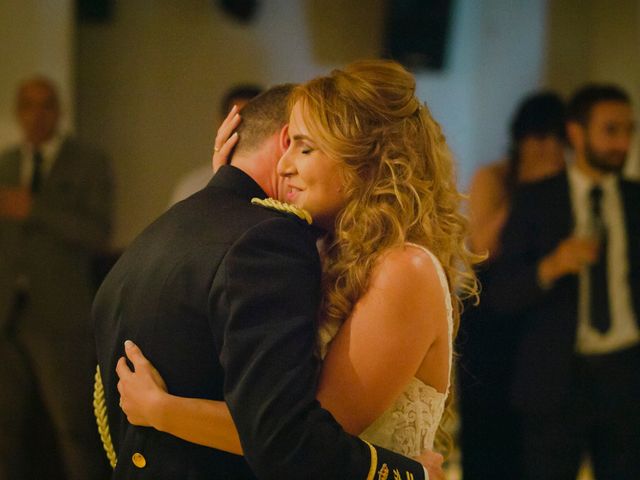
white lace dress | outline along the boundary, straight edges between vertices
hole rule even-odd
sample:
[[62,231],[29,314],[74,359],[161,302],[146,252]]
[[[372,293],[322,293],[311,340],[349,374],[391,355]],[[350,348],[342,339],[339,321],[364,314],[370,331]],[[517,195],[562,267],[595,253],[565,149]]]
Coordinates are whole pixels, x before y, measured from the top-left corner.
[[[445,401],[449,392],[449,384],[445,393],[438,392],[436,389],[414,377],[408,384],[402,394],[395,400],[394,404],[361,434],[361,438],[371,443],[409,457],[417,456],[427,449],[433,449],[435,436],[444,411]],[[452,352],[453,310],[445,273],[439,261],[430,251],[421,246],[407,243],[410,245],[419,248],[429,254],[435,265],[445,297],[448,324],[449,346],[449,376],[451,370]],[[322,358],[326,355],[327,347],[337,332],[339,327],[331,325],[322,325],[319,330],[319,341]]]

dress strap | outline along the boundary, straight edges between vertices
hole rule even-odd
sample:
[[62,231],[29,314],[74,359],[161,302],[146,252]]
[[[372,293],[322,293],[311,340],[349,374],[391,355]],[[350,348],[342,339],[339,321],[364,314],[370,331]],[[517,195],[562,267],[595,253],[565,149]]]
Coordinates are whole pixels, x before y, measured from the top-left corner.
[[438,258],[426,247],[412,242],[405,242],[405,245],[414,247],[423,251],[429,255],[434,263],[441,287],[445,295],[445,304],[447,315],[448,334],[449,346],[449,371],[446,391],[447,397],[450,392],[451,376],[453,357],[453,311],[452,298],[446,274],[442,265]]

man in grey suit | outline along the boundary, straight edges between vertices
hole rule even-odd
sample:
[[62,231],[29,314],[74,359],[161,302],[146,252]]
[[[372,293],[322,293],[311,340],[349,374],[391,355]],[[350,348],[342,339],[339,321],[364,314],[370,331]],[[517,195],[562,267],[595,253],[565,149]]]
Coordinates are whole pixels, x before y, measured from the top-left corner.
[[[89,330],[90,309],[94,290],[91,265],[94,257],[106,244],[110,228],[112,201],[111,173],[106,157],[58,133],[60,110],[56,89],[50,80],[37,76],[20,84],[16,101],[16,115],[24,136],[22,143],[0,155],[0,393],[0,479],[28,479],[43,476],[43,465],[50,461],[61,466],[65,479],[82,479],[107,478],[108,467],[101,452],[91,411],[91,374],[96,360]],[[40,434],[50,430],[50,443],[44,444]]]

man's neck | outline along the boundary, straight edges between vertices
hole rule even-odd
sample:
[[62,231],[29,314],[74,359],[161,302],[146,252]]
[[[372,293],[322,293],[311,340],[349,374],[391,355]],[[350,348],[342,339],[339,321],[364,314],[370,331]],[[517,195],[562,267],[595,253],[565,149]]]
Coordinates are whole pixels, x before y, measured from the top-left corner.
[[248,155],[234,156],[231,165],[241,170],[253,179],[269,197],[277,198],[277,195],[275,166],[276,162],[267,155],[262,152],[256,152]]

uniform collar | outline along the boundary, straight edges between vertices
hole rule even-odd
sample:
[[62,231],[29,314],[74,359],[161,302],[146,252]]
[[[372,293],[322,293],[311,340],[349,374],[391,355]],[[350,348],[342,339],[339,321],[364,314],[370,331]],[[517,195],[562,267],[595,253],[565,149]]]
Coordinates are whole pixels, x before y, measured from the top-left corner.
[[232,191],[239,196],[249,199],[256,197],[263,198],[268,197],[262,189],[250,176],[243,171],[231,165],[225,165],[220,167],[217,172],[210,181],[206,188],[213,186]]

